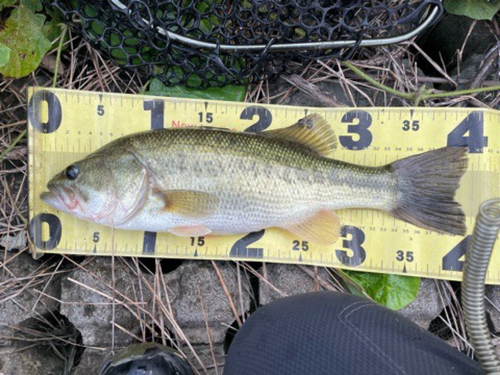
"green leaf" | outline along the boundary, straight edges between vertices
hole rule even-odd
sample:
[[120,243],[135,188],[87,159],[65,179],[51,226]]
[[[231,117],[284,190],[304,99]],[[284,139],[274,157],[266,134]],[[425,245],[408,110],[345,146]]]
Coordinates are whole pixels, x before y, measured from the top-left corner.
[[0,0],[0,12],[3,8],[7,7],[10,7],[16,4],[17,0]]
[[165,86],[162,82],[157,79],[153,79],[149,86],[149,90],[143,93],[149,95],[172,97],[189,98],[193,98],[215,100],[243,101],[245,96],[246,90],[245,86],[228,85],[223,87],[212,87],[205,89],[188,88],[179,85],[173,86]]
[[0,67],[1,67],[5,66],[8,62],[10,58],[11,50],[9,47],[1,43],[0,44]]
[[459,15],[467,16],[474,19],[479,20],[492,20],[493,16],[500,10],[500,1],[476,0],[445,0],[444,4],[447,11],[452,14]]
[[[59,40],[56,40],[62,35],[61,22],[59,19],[53,18],[48,22],[47,21],[43,27],[43,32],[45,36],[50,42],[52,46],[51,50],[57,49],[59,45]],[[64,38],[62,51],[68,49],[68,45],[63,45],[69,38],[69,33],[66,33]]]
[[362,287],[369,296],[375,301],[382,305],[394,310],[399,310],[413,301],[417,294],[420,283],[420,278],[416,277],[405,276],[386,274],[367,273],[354,271],[345,271],[352,281]]
[[36,12],[41,11],[43,7],[42,6],[41,0],[21,0],[21,4],[27,7],[34,12]]
[[61,29],[59,25],[59,21],[55,19],[53,19],[50,21],[45,23],[43,27],[43,32],[47,39],[52,43],[59,37],[61,33]]
[[33,13],[28,7],[21,5],[18,8],[13,10],[11,15],[6,21],[3,29],[0,33],[0,43],[2,43],[11,49],[10,60],[5,66],[0,68],[0,73],[7,77],[11,77],[18,78],[29,74],[37,68],[46,52],[51,48],[51,43],[45,36],[42,29],[45,21],[45,16]]

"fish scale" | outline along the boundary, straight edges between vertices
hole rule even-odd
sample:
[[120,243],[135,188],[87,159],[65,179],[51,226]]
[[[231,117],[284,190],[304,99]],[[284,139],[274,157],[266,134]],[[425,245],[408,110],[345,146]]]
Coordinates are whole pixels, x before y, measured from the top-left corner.
[[[303,222],[320,211],[354,207],[375,208],[390,211],[395,204],[396,194],[394,178],[387,168],[362,167],[344,163],[320,155],[297,141],[284,140],[278,136],[244,133],[204,128],[200,129],[165,129],[131,135],[110,143],[76,164],[80,166],[82,176],[75,181],[60,181],[65,185],[75,185],[74,191],[83,190],[88,198],[100,193],[101,185],[94,187],[95,176],[101,176],[103,172],[111,171],[112,178],[107,181],[114,188],[111,201],[116,200],[130,208],[143,199],[134,195],[144,178],[144,172],[140,167],[128,168],[129,159],[133,158],[145,170],[152,185],[146,192],[145,205],[137,209],[137,213],[132,216],[124,212],[128,219],[123,221],[113,212],[107,224],[126,229],[165,232],[177,227],[203,226],[215,234],[245,233],[272,227],[288,228],[292,225]],[[214,212],[200,217],[180,214],[165,207],[169,191],[193,191],[211,194],[219,201]]]

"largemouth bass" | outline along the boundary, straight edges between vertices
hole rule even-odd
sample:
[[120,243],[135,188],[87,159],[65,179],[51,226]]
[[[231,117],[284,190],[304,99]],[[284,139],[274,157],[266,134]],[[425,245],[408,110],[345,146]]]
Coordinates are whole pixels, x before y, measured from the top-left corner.
[[49,192],[42,193],[41,198],[55,208],[80,218],[109,226],[132,230],[168,232],[181,236],[246,233],[272,227],[283,228],[306,240],[319,244],[333,244],[339,236],[341,223],[334,210],[350,208],[361,208],[385,211],[402,220],[423,228],[462,235],[466,232],[464,212],[454,198],[461,177],[467,169],[467,148],[443,148],[402,159],[383,167],[369,167],[350,164],[330,158],[336,146],[336,136],[323,118],[317,115],[309,115],[290,127],[257,134],[231,131],[215,128],[185,128],[150,131],[126,136],[111,142],[57,174],[48,184]]

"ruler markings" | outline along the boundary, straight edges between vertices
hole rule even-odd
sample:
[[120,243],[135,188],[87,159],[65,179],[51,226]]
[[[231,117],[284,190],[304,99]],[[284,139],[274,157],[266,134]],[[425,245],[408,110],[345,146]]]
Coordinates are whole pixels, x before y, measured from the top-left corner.
[[[149,129],[152,112],[143,109],[143,101],[157,99],[164,101],[164,125],[170,127],[173,119],[188,124],[199,124],[199,108],[205,111],[204,101],[79,92],[67,90],[43,89],[52,92],[62,99],[63,120],[59,129],[49,134],[38,133],[30,126],[30,170],[30,219],[44,212],[55,215],[62,221],[62,237],[55,249],[36,248],[36,252],[86,254],[94,249],[92,241],[93,232],[100,232],[100,242],[96,248],[97,255],[110,255],[111,229],[82,221],[56,211],[41,202],[35,194],[44,190],[48,179],[74,161],[78,160],[99,145],[103,145],[119,136]],[[344,223],[359,228],[366,238],[360,245],[366,252],[366,259],[357,267],[350,267],[339,260],[338,251],[345,251],[348,257],[358,257],[346,244],[355,241],[349,233],[331,247],[321,247],[310,244],[308,251],[292,251],[293,236],[274,229],[267,230],[262,238],[249,245],[238,259],[321,265],[377,272],[402,273],[403,263],[395,262],[396,250],[413,251],[416,260],[406,263],[407,275],[423,276],[457,280],[461,279],[461,271],[442,269],[442,259],[462,241],[463,237],[442,235],[411,226],[383,213],[366,210],[341,210],[340,214]],[[482,173],[492,175],[485,185],[481,181],[465,183],[459,195],[465,210],[470,196],[473,202],[491,198],[488,194],[498,194],[499,190],[493,183],[500,184],[500,146],[499,113],[480,109],[415,108],[413,119],[420,121],[420,130],[404,132],[402,120],[410,119],[410,109],[347,108],[317,109],[309,108],[308,113],[318,112],[324,114],[338,135],[348,135],[348,123],[342,122],[347,112],[370,113],[373,122],[368,129],[373,135],[373,143],[364,150],[350,150],[344,147],[336,152],[335,157],[345,161],[367,165],[381,165],[426,150],[444,146],[448,135],[465,118],[473,119],[480,116],[468,116],[473,112],[483,112],[485,136],[489,136],[489,143],[482,153],[470,153],[471,180],[486,178]],[[242,130],[258,121],[257,115],[251,120],[241,120],[240,116],[244,109],[253,106],[268,108],[273,117],[271,129],[290,125],[304,114],[304,108],[284,106],[280,107],[249,103],[236,103],[208,101],[207,110],[214,113],[214,124]],[[157,234],[153,256],[195,258],[195,246],[190,246],[190,240],[165,234]],[[198,247],[198,258],[229,259],[231,246],[246,235],[206,238],[204,247]],[[128,232],[115,230],[116,255],[141,256],[144,248],[144,232]],[[495,250],[487,282],[500,284],[500,255]],[[466,212],[469,234],[472,230],[476,207]],[[100,94],[105,112],[102,117],[95,114]],[[259,258],[251,257],[249,249],[260,248]],[[45,223],[41,228],[44,236],[49,235]],[[30,89],[30,97],[35,91],[40,89]],[[113,107],[117,99],[121,106]],[[354,141],[358,135],[352,134]]]

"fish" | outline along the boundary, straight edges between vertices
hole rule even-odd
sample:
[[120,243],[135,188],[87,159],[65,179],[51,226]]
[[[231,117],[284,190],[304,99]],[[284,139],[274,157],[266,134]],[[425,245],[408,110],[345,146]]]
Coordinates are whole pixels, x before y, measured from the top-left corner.
[[386,212],[398,219],[422,228],[457,235],[466,234],[465,216],[460,204],[454,200],[462,176],[468,168],[467,147],[444,147],[408,157],[380,167],[356,165],[333,158],[337,145],[337,138],[331,126],[319,114],[310,114],[289,127],[257,133],[240,132],[221,128],[177,128],[146,131],[118,138],[61,171],[48,182],[48,191],[41,193],[41,199],[58,210],[82,219],[121,229],[171,233],[178,236],[190,237],[249,233],[272,227],[288,231],[303,239],[319,245],[334,244],[340,236],[342,223],[335,211],[342,209],[371,209]]

